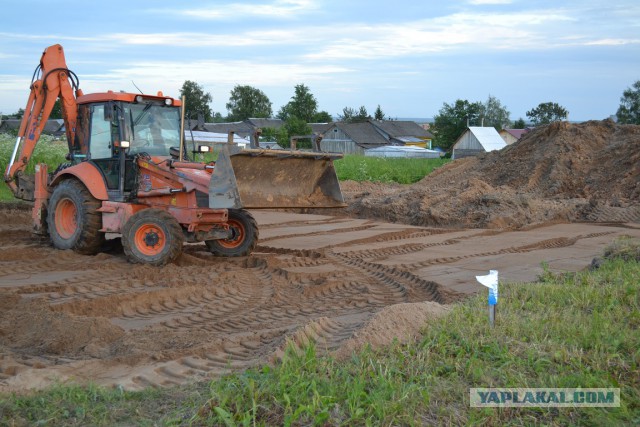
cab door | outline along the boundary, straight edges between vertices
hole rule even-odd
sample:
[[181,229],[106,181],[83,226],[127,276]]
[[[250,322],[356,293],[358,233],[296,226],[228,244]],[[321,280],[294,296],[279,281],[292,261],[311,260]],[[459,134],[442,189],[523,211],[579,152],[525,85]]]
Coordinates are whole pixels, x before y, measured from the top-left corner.
[[[113,103],[102,103],[90,105],[89,150],[89,158],[100,170],[105,180],[110,200],[122,201],[134,187],[135,179],[134,163],[132,158],[125,159],[123,172],[122,162],[115,142],[122,140],[121,131],[119,127],[118,110],[117,105]],[[121,176],[124,171],[124,180]]]

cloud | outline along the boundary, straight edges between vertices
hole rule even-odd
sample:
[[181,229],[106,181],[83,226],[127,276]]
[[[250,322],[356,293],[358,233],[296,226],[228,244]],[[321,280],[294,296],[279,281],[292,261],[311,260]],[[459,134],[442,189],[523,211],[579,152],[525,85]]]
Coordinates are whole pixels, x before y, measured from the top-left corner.
[[550,45],[547,34],[549,26],[555,22],[573,22],[573,18],[561,12],[549,10],[545,11],[504,14],[493,14],[461,13],[425,20],[404,23],[401,25],[389,24],[374,26],[352,26],[340,40],[328,44],[320,51],[306,55],[312,59],[344,59],[348,58],[371,59],[388,58],[446,51],[456,49],[473,49],[494,50],[536,48],[545,48]]
[[213,34],[189,32],[137,34],[133,33],[121,33],[103,36],[102,39],[110,39],[126,45],[144,45],[188,47],[256,47],[273,45],[282,46],[307,46],[307,54],[303,57],[309,60],[328,59],[368,59],[387,58],[481,46],[485,49],[521,49],[527,47],[541,47],[549,44],[547,37],[540,35],[548,31],[548,26],[554,23],[572,21],[571,17],[558,11],[546,10],[545,11],[504,14],[482,14],[460,13],[426,20],[370,25],[356,23],[342,26],[339,39],[332,33],[328,34],[325,27],[312,26],[239,32],[231,34]]
[[120,33],[109,35],[104,37],[123,44],[134,45],[146,45],[192,47],[227,47],[250,46],[259,46],[279,44],[286,44],[293,45],[313,41],[306,32],[299,31],[295,30],[272,30],[241,32],[230,34],[215,34],[182,32],[174,33],[148,33],[144,34],[130,33]]
[[172,82],[182,84],[186,79],[195,80],[202,84],[209,85],[224,85],[247,84],[254,86],[267,86],[290,85],[294,82],[321,80],[327,79],[337,74],[344,74],[353,71],[347,67],[332,65],[310,67],[302,64],[261,63],[257,64],[251,61],[237,60],[233,61],[201,60],[199,61],[158,61],[136,62],[130,64],[125,67],[109,70],[107,74],[84,75],[84,80],[96,82],[101,85],[114,81],[135,81],[156,82],[164,84]]
[[248,16],[256,16],[266,18],[276,18],[285,19],[293,17],[303,13],[308,13],[317,8],[314,2],[310,0],[276,0],[270,3],[258,4],[235,3],[223,4],[213,4],[207,7],[181,10],[176,12],[182,15],[199,19],[208,20],[213,20],[242,19]]
[[224,111],[224,102],[235,85],[240,84],[258,87],[265,91],[274,103],[278,99],[274,95],[285,91],[289,97],[294,85],[303,82],[308,85],[334,86],[334,81],[342,81],[344,77],[351,74],[353,70],[345,66],[327,65],[311,66],[295,63],[257,63],[247,60],[202,60],[198,61],[145,61],[122,64],[117,68],[103,70],[99,73],[82,73],[82,86],[86,92],[97,92],[111,90],[137,91],[131,83],[133,81],[144,93],[154,93],[159,90],[170,96],[176,96],[185,80],[196,81],[214,96],[214,108],[220,111]]
[[634,44],[640,44],[640,39],[622,39],[620,38],[616,39],[609,38],[605,39],[601,39],[590,41],[583,44],[590,46],[616,46]]
[[510,4],[514,2],[511,0],[469,0],[467,4],[476,5],[499,5]]
[[26,96],[28,96],[28,91],[31,84],[31,79],[24,76],[20,76],[3,74],[0,80],[0,90],[16,90],[21,91],[26,94],[25,99],[26,103]]
[[40,34],[22,33],[18,33],[0,32],[0,37],[9,39],[16,39],[20,41],[29,40],[44,40],[49,41],[53,40],[62,41],[64,40],[69,41],[92,41],[97,39],[93,37],[66,36],[59,34]]

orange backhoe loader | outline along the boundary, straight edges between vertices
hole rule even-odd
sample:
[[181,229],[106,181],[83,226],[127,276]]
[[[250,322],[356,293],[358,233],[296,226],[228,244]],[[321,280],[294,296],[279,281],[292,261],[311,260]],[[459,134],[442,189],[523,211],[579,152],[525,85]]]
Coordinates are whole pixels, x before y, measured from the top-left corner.
[[[196,162],[192,159],[209,147],[200,147],[189,152],[184,141],[184,119],[181,101],[161,94],[151,95],[114,92],[83,94],[75,74],[67,68],[62,46],[54,45],[45,49],[31,85],[31,91],[14,149],[4,178],[16,197],[34,202],[32,213],[35,233],[48,235],[54,247],[89,254],[99,253],[107,233],[120,233],[126,257],[132,262],[163,265],[173,260],[181,253],[184,242],[204,242],[211,253],[221,256],[248,256],[257,245],[258,229],[255,220],[247,209],[343,207],[344,203],[333,165],[340,154],[311,151],[261,149],[256,138],[250,149],[241,150],[231,144],[222,148],[215,163]],[[55,102],[60,97],[69,150],[64,163],[50,174],[45,164],[35,165],[35,176],[26,176],[24,172]]]

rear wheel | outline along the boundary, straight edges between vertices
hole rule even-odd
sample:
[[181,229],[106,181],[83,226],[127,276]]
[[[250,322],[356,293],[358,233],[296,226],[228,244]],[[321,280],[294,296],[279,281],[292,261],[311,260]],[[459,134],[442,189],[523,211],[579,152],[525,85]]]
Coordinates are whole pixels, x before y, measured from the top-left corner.
[[48,204],[47,225],[52,244],[59,249],[71,249],[82,254],[94,254],[98,252],[104,241],[104,234],[99,231],[102,226],[101,214],[97,211],[101,206],[101,201],[95,199],[84,185],[75,179],[68,179],[59,184],[54,190]]
[[229,239],[211,240],[205,242],[210,252],[217,256],[231,257],[248,256],[255,249],[258,239],[258,229],[256,221],[248,211],[242,210],[230,210],[228,222],[232,234]]
[[122,231],[122,243],[125,254],[130,262],[137,263],[145,263],[157,266],[164,265],[176,259],[181,253],[184,239],[182,228],[174,217],[167,212],[159,209],[150,208],[139,211],[130,218],[125,224]]

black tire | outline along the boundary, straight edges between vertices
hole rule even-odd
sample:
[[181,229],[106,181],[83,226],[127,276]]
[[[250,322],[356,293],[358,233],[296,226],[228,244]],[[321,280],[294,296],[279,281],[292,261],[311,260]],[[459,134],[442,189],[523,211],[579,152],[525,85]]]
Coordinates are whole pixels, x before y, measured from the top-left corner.
[[54,190],[48,203],[47,214],[47,226],[50,239],[54,247],[65,250],[71,249],[82,254],[94,254],[99,251],[105,239],[104,233],[100,232],[102,225],[102,218],[101,213],[97,211],[101,206],[102,202],[93,197],[87,188],[80,182],[74,179],[67,179],[59,184]]
[[148,208],[137,212],[123,225],[122,236],[122,245],[127,259],[133,263],[144,263],[156,266],[161,266],[173,261],[181,254],[184,239],[184,235],[181,226],[173,216],[164,210],[152,208]]
[[257,245],[258,239],[258,229],[256,221],[248,211],[244,210],[240,210],[230,209],[228,222],[230,227],[233,232],[233,236],[229,239],[213,240],[209,240],[205,242],[210,252],[216,256],[227,257],[237,257],[250,255]]

